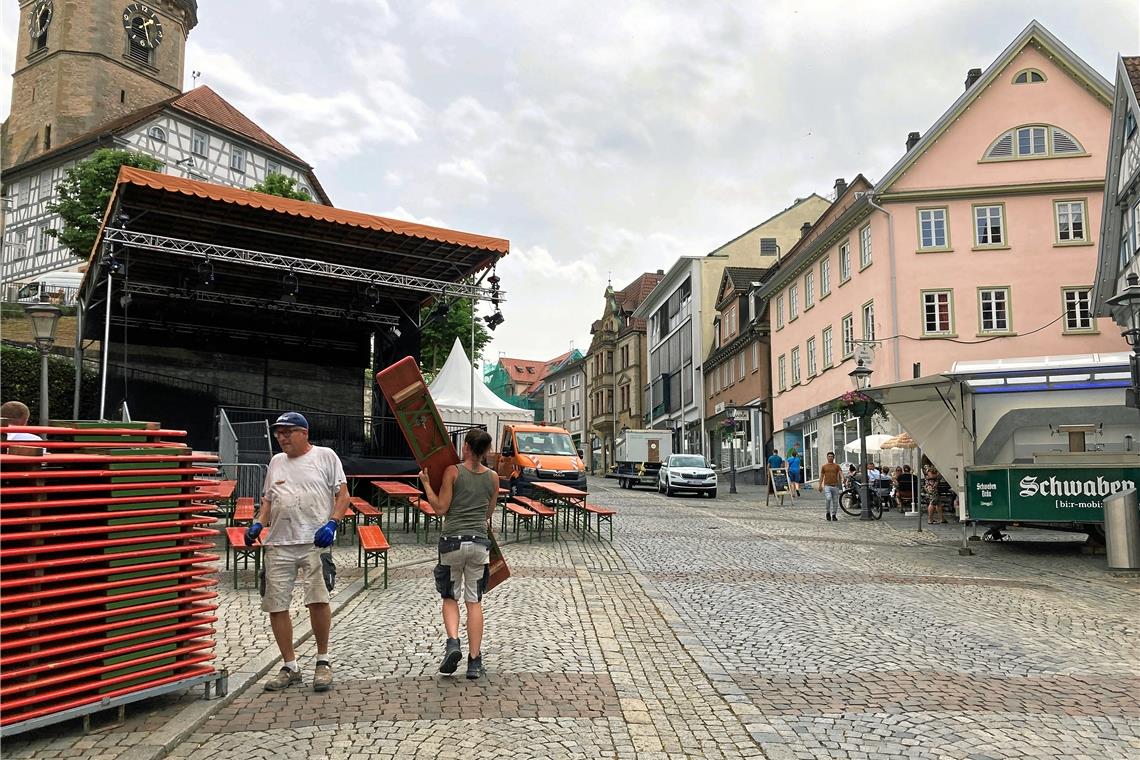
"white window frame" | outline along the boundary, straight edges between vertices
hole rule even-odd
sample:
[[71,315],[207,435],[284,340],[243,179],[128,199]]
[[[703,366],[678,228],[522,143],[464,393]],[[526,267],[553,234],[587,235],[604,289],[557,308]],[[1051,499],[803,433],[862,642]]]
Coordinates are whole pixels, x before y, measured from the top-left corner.
[[208,158],[209,151],[210,135],[197,129],[192,129],[191,150],[192,155]]
[[863,340],[868,341],[875,341],[874,303],[871,301],[863,305],[862,309],[863,331]]
[[[946,336],[954,334],[954,302],[952,289],[934,289],[921,291],[922,309],[922,335],[927,336]],[[945,319],[944,324],[941,319]]]
[[818,372],[818,367],[816,361],[816,340],[815,336],[811,336],[806,340],[805,348],[807,359],[807,371],[808,377],[814,377]]
[[[943,251],[950,249],[949,223],[948,219],[949,215],[948,207],[929,207],[917,209],[918,221],[918,251]],[[930,237],[926,237],[925,225],[929,225]],[[938,242],[940,230],[942,242]]]
[[814,280],[815,278],[814,271],[808,270],[804,275],[804,310],[806,311],[814,306],[815,298],[814,288],[815,284]]
[[778,387],[781,392],[787,390],[786,375],[786,357],[782,353],[778,358],[777,363],[778,373]]
[[[1049,127],[1042,125],[1027,125],[1014,129],[1014,155],[1018,157],[1041,157],[1049,155]],[[1023,133],[1028,133],[1030,146],[1030,151],[1022,151],[1022,139]],[[1037,150],[1038,144],[1038,137],[1040,137],[1040,150]]]
[[[1066,199],[1054,201],[1055,240],[1057,245],[1076,244],[1087,244],[1089,240],[1087,205],[1085,199]],[[1078,211],[1080,218],[1081,235],[1078,237],[1073,234],[1073,214],[1074,208]],[[1067,230],[1062,231],[1062,216],[1063,212],[1067,220]]]
[[790,322],[797,319],[799,310],[798,288],[798,284],[793,284],[789,286],[788,293],[789,302],[788,303],[788,321]]
[[[1010,296],[1011,290],[1007,285],[1002,287],[978,287],[978,316],[979,334],[1008,334],[1012,332],[1011,300]],[[1004,326],[999,327],[996,322],[997,318],[995,306],[1000,302],[1003,312]],[[992,325],[986,326],[987,319],[986,314],[988,304],[990,306]]]
[[283,167],[279,162],[271,158],[267,158],[266,176],[275,173],[280,174],[284,176]]
[[233,171],[241,173],[245,173],[247,160],[247,152],[245,148],[235,145],[231,145],[230,150],[229,168]]
[[841,355],[844,360],[854,355],[854,325],[853,314],[849,313],[842,318],[841,323]]
[[871,229],[869,224],[864,226],[859,230],[860,252],[860,269],[864,269],[872,264],[872,252]]
[[737,356],[737,360],[739,365],[738,371],[739,379],[742,382],[745,378],[746,371],[745,367],[746,361],[743,351]]
[[752,351],[752,372],[756,373],[759,369],[759,342],[754,342],[751,347]]
[[147,136],[150,138],[163,143],[167,142],[167,133],[160,125],[153,125],[147,129]]
[[776,329],[778,330],[784,328],[784,316],[783,312],[784,296],[781,294],[775,298],[775,313]]
[[844,241],[839,247],[838,255],[839,261],[839,266],[840,286],[851,279],[851,266],[850,241]]
[[791,367],[791,374],[792,386],[799,385],[801,381],[800,362],[800,348],[797,346],[792,348],[790,353]]
[[[1005,213],[1004,204],[980,204],[972,206],[974,227],[974,244],[976,248],[1003,248],[1008,247],[1004,217]],[[993,239],[993,232],[994,212],[996,212],[997,230],[997,240]],[[983,240],[983,233],[986,239]],[[985,223],[983,228],[983,219]]]
[[[1096,322],[1092,312],[1091,286],[1083,287],[1066,287],[1062,289],[1062,300],[1064,315],[1063,334],[1087,334],[1097,332]],[[1079,308],[1085,314],[1082,320],[1080,312],[1077,312],[1077,320],[1070,319],[1073,307]]]
[[821,334],[822,352],[822,365],[824,369],[829,368],[833,365],[833,328],[829,325],[823,329]]
[[831,288],[830,277],[830,256],[825,256],[820,263],[820,298],[822,298],[830,293]]

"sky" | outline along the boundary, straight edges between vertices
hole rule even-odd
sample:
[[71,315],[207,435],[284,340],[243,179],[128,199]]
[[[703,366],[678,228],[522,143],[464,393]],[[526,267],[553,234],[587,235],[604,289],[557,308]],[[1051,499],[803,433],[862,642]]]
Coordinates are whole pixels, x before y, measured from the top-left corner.
[[[199,22],[187,41],[185,89],[206,83],[312,165],[336,206],[510,239],[512,252],[500,263],[505,318],[485,356],[549,359],[573,347],[587,350],[590,324],[602,314],[606,283],[622,288],[643,272],[669,268],[680,255],[703,255],[813,191],[827,197],[838,177],[877,179],[901,156],[908,131],[925,132],[961,93],[968,68],[986,68],[1034,17],[1112,83],[1117,54],[1140,55],[1139,0],[1064,0],[783,0],[663,2],[382,0],[242,0],[199,0]],[[14,70],[15,0],[3,0],[0,59],[7,72]],[[0,87],[0,114],[8,114],[11,92]]]

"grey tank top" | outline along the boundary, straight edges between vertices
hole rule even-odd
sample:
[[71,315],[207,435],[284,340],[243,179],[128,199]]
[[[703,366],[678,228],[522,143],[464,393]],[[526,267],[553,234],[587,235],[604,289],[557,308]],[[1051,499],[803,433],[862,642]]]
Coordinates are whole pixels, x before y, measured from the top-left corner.
[[493,472],[489,469],[480,474],[473,473],[462,464],[457,465],[458,475],[454,484],[453,493],[450,507],[444,518],[443,536],[470,535],[487,537],[486,518],[487,509],[494,490]]

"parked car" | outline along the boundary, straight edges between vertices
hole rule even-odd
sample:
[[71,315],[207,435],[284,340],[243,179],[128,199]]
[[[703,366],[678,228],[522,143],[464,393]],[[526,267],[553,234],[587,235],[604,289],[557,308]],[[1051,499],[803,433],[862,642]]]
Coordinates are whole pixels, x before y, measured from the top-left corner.
[[671,454],[659,471],[658,484],[658,491],[670,496],[679,491],[689,491],[699,494],[707,494],[712,497],[716,498],[718,481],[716,472],[712,469],[703,455],[695,454]]

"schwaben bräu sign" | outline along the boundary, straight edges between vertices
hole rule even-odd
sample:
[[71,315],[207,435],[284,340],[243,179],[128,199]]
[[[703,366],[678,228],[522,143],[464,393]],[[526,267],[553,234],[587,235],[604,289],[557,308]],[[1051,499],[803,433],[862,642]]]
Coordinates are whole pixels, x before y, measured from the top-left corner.
[[1105,497],[1123,490],[1135,488],[1140,479],[1140,467],[1087,465],[1067,467],[1023,465],[1019,466],[967,468],[967,508],[970,519],[1086,523],[1103,521],[1103,501]]

